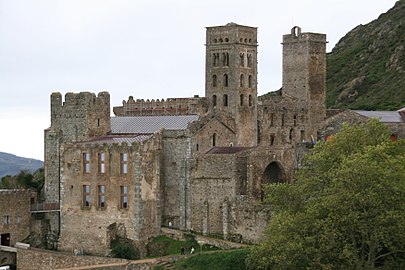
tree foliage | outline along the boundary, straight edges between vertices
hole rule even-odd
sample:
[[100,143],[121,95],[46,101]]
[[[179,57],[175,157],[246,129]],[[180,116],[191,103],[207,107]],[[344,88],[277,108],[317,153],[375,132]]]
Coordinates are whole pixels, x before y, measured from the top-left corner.
[[375,119],[365,124],[357,126],[346,126],[330,141],[318,144],[314,149],[312,155],[307,156],[303,162],[303,168],[297,172],[295,185],[273,184],[268,186],[266,200],[273,207],[273,216],[266,231],[264,240],[250,255],[248,262],[252,269],[405,269],[405,140],[390,142],[386,126]]
[[9,176],[9,175],[2,177],[1,181],[0,182],[0,189],[31,189],[37,191],[39,194],[44,184],[44,170],[43,168],[39,168],[33,173],[31,173],[27,171],[22,171],[18,174],[14,176]]

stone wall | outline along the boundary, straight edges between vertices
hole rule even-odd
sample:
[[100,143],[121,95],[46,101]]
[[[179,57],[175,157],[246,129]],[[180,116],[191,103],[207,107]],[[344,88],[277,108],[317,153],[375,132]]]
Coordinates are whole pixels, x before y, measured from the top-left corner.
[[[160,138],[153,137],[148,142],[128,144],[106,144],[100,145],[96,143],[66,144],[62,147],[61,190],[61,232],[59,246],[61,250],[81,250],[88,254],[107,255],[110,247],[111,241],[118,236],[128,238],[135,241],[140,241],[158,233],[161,225],[160,170]],[[122,154],[127,154],[127,172],[123,174],[121,170],[122,160]],[[100,153],[104,153],[104,173],[98,171]],[[88,165],[90,171],[84,172],[84,154],[89,155]],[[127,205],[123,205],[123,187],[127,187]],[[104,191],[100,192],[101,186]],[[100,197],[103,192],[104,198]],[[87,192],[83,189],[87,187]],[[86,198],[89,202],[85,203]]]
[[28,190],[8,190],[2,189],[4,190],[0,190],[0,225],[1,245],[7,245],[14,246],[16,242],[22,241],[29,236],[30,232],[30,212],[31,198],[36,198],[36,193]]
[[96,265],[118,263],[128,263],[128,261],[124,259],[102,257],[88,256],[76,256],[71,253],[67,253],[41,250],[37,249],[17,249],[17,268],[23,270],[40,270],[59,269],[75,267]]

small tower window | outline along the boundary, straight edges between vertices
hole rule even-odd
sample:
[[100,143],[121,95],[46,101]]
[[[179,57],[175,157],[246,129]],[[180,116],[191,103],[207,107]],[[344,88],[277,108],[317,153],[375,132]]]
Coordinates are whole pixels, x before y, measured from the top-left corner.
[[248,87],[251,88],[252,88],[252,75],[249,75],[248,80]]
[[294,126],[297,126],[297,114],[295,114],[293,118],[294,124]]
[[226,74],[224,74],[223,79],[223,85],[226,87],[228,87],[228,75]]
[[219,53],[214,53],[213,56],[213,66],[218,66],[219,62]]
[[225,94],[223,96],[223,106],[228,106],[228,96],[229,95]]
[[98,117],[97,122],[97,127],[100,127],[100,119]]
[[244,53],[240,53],[240,66],[243,67],[244,67]]
[[273,146],[275,142],[275,136],[276,135],[272,134],[270,136],[270,146]]
[[252,66],[252,54],[247,54],[247,65],[250,69]]
[[244,100],[244,96],[242,93],[240,96],[240,106],[243,106]]
[[212,96],[212,101],[213,107],[216,107],[217,103],[217,96],[215,95]]
[[244,85],[244,76],[242,73],[240,76],[240,87],[243,87]]
[[217,75],[213,75],[212,78],[212,86],[215,87],[217,86]]
[[306,131],[302,130],[300,132],[300,138],[301,142],[305,142],[305,132]]
[[270,115],[270,126],[274,126],[274,115],[272,112]]
[[223,66],[229,66],[229,53],[224,53],[223,52],[222,57]]
[[252,106],[253,104],[253,100],[252,95],[249,95],[249,99],[248,103],[249,101],[249,106]]
[[284,126],[285,124],[285,116],[286,115],[282,114],[281,121],[281,126]]
[[216,145],[216,133],[214,133],[212,137],[212,146],[215,147]]
[[294,136],[294,132],[292,128],[291,127],[289,134],[289,139],[292,143],[292,140]]

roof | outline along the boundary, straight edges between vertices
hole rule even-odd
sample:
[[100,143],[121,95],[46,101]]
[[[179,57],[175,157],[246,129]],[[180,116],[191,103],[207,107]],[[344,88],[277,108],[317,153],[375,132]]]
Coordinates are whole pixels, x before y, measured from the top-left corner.
[[253,147],[213,147],[205,154],[232,154],[240,152],[251,149]]
[[381,122],[390,123],[404,123],[404,121],[401,117],[400,113],[397,111],[367,111],[355,110],[353,111],[363,116],[371,118],[378,118]]
[[163,129],[174,130],[181,130],[186,129],[188,124],[199,119],[199,115],[172,115],[168,116],[119,116],[111,118],[111,134],[151,134],[156,132],[163,128]]
[[109,145],[111,144],[118,143],[116,144],[126,143],[129,145],[135,142],[142,142],[150,138],[153,135],[146,135],[143,134],[139,135],[130,135],[132,136],[124,135],[114,135],[102,137],[99,137],[95,139],[90,141],[92,143],[96,143],[103,144],[105,143]]

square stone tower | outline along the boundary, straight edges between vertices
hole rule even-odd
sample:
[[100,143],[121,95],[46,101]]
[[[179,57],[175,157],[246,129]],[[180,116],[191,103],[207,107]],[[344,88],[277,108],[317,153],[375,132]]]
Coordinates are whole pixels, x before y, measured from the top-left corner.
[[213,113],[221,113],[234,119],[236,124],[236,146],[253,146],[257,144],[257,28],[228,23],[226,26],[207,27],[206,36],[206,62],[205,95],[208,101],[209,111]]

